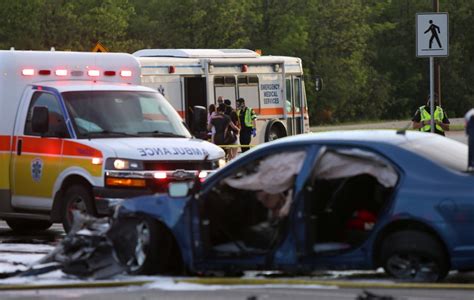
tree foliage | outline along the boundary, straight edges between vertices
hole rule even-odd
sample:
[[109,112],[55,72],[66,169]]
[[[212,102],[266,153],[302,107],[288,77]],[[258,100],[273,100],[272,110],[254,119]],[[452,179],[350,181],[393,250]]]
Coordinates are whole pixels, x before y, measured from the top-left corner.
[[[238,48],[261,49],[265,55],[284,55],[301,57],[305,68],[306,83],[312,123],[323,123],[373,119],[409,118],[416,108],[424,102],[429,89],[428,60],[415,57],[415,16],[417,12],[431,11],[432,0],[284,0],[77,0],[0,0],[0,48],[47,50],[53,47],[58,50],[89,51],[98,40],[113,52],[132,52],[145,48]],[[450,26],[450,54],[448,58],[441,58],[442,102],[450,117],[459,116],[474,105],[474,87],[471,83],[474,79],[474,33],[472,29],[474,4],[471,0],[441,0],[441,10],[449,12]],[[323,76],[325,89],[318,93],[314,92],[312,79],[316,75]]]

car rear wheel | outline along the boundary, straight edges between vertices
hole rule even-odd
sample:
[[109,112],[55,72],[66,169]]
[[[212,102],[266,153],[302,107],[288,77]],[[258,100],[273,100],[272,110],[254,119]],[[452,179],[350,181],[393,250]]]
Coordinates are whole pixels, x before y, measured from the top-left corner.
[[425,282],[432,282],[442,280],[447,274],[449,270],[448,261],[441,244],[435,238],[428,234],[420,231],[415,231],[407,230],[394,233],[387,237],[383,243],[381,250],[382,265],[387,273],[397,279],[410,281]]
[[23,233],[30,232],[34,232],[41,231],[49,229],[52,225],[52,223],[48,221],[44,220],[37,220],[17,219],[7,219],[6,222],[7,224],[13,231]]
[[72,226],[73,222],[73,212],[78,211],[84,214],[96,215],[96,213],[93,204],[93,197],[91,191],[86,187],[82,185],[71,185],[66,191],[64,195],[63,202],[64,200],[63,207],[62,215],[63,223],[63,227],[66,232],[69,232]]

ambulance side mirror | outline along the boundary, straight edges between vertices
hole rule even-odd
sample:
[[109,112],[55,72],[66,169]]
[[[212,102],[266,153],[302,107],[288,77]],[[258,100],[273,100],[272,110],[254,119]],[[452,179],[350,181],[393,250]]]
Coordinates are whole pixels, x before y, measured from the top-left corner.
[[49,131],[49,112],[47,107],[42,106],[38,106],[33,108],[32,123],[32,130],[34,133],[38,133],[42,135]]

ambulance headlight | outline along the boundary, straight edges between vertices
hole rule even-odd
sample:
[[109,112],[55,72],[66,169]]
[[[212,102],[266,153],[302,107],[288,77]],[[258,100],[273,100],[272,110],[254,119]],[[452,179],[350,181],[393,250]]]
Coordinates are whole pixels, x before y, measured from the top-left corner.
[[130,160],[118,158],[108,158],[106,162],[106,169],[111,170],[143,170],[144,166],[142,161]]

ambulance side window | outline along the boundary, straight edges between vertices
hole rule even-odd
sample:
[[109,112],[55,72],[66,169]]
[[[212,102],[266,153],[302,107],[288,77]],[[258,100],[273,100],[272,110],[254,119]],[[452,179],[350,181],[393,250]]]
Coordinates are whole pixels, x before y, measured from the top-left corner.
[[45,136],[52,137],[69,137],[69,136],[61,108],[57,99],[54,95],[46,92],[34,92],[28,111],[25,127],[24,134],[26,135],[39,136],[39,134],[32,131],[32,127],[31,122],[34,108],[40,106],[47,107],[49,111],[49,129]]

